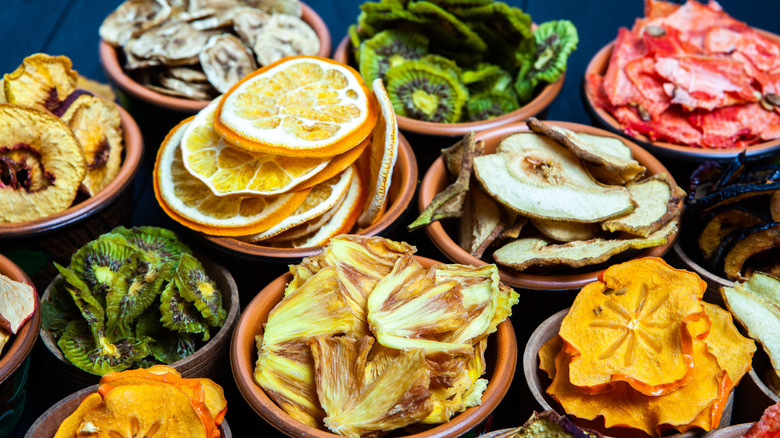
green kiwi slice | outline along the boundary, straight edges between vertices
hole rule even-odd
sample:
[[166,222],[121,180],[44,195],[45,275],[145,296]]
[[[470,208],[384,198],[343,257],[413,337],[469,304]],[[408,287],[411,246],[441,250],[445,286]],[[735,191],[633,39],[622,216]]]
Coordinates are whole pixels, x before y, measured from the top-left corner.
[[135,326],[136,334],[137,339],[147,341],[149,353],[155,359],[160,362],[168,364],[184,358],[194,352],[196,346],[193,338],[187,333],[180,333],[172,332],[164,327],[161,321],[162,316],[160,311],[157,307],[153,306],[139,316]]
[[75,320],[70,322],[59,341],[58,345],[66,359],[79,368],[92,374],[102,375],[127,369],[135,362],[142,359],[148,355],[148,349],[146,343],[132,338],[124,339],[111,343],[104,337],[95,339],[90,332],[90,327],[85,321]]
[[440,123],[453,123],[459,120],[465,103],[468,98],[468,90],[451,71],[443,69],[438,66],[419,60],[407,62],[399,66],[387,70],[387,89],[395,111],[399,115],[425,121]]
[[459,8],[453,9],[452,12],[460,17],[470,25],[473,23],[482,23],[492,30],[510,45],[516,45],[524,39],[532,38],[533,34],[531,27],[532,23],[530,15],[524,12],[519,8],[510,6],[502,2],[491,2],[491,3],[475,7]]
[[484,52],[489,48],[478,34],[473,31],[468,25],[449,12],[437,5],[428,1],[414,1],[407,6],[409,12],[425,20],[424,28],[431,41],[431,51],[438,52],[438,48],[450,48],[459,47],[461,51],[469,51]]
[[160,296],[160,305],[159,309],[162,315],[160,321],[165,328],[178,332],[189,333],[202,333],[202,340],[206,341],[210,339],[209,327],[195,306],[180,295],[176,281],[170,281]]
[[119,270],[126,261],[136,250],[121,236],[104,235],[97,239],[89,242],[78,250],[71,258],[70,269],[84,281],[101,305],[105,308],[105,297]]
[[172,231],[165,229],[151,226],[135,227],[130,229],[120,226],[113,229],[108,235],[118,235],[122,236],[136,249],[143,252],[152,260],[155,265],[159,267],[168,262],[177,260],[182,253],[192,254],[191,250],[179,240],[178,236]]
[[228,314],[222,306],[222,296],[216,285],[207,275],[201,263],[194,257],[188,254],[182,254],[180,262],[176,271],[175,281],[179,294],[188,301],[192,302],[210,326],[218,327],[223,325]]
[[511,89],[512,81],[512,75],[508,72],[497,65],[483,62],[477,64],[471,69],[464,72],[462,76],[463,81],[466,85],[471,93],[475,93],[483,91],[503,92],[508,89]]
[[537,84],[541,82],[553,83],[566,71],[568,57],[578,44],[578,35],[575,26],[569,20],[556,20],[540,24],[534,33],[535,50],[530,53],[518,53],[518,57],[521,61],[521,66],[514,85],[517,93],[522,102],[530,100]]
[[63,277],[58,277],[54,282],[49,292],[49,299],[41,302],[42,328],[52,334],[55,338],[59,338],[64,331],[69,321],[79,317],[80,312],[66,288],[66,283]]
[[73,301],[79,310],[90,329],[94,338],[93,341],[105,336],[105,311],[104,309],[90,291],[87,285],[71,270],[60,265],[55,262],[54,264],[65,281],[62,283],[63,287],[70,295]]
[[390,68],[400,65],[409,60],[422,58],[427,52],[428,38],[418,33],[412,33],[390,30],[378,33],[370,39],[364,41],[360,46],[359,65],[359,71],[366,84],[371,84],[375,78],[384,78],[386,71]]
[[406,9],[406,2],[402,1],[384,1],[378,3],[368,2],[362,4],[360,13],[357,20],[358,28],[358,34],[365,39],[373,36],[377,33],[383,30],[391,29],[407,31],[413,31],[418,28],[427,21],[424,17],[421,17],[411,12]]
[[470,121],[477,121],[490,119],[510,112],[519,108],[519,104],[511,89],[505,92],[486,91],[475,94],[471,96],[467,104],[467,113]]

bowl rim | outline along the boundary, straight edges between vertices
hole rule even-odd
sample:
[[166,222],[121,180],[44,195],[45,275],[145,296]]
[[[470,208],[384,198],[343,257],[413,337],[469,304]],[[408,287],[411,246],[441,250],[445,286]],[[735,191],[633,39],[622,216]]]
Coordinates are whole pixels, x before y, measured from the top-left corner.
[[144,152],[144,144],[140,129],[130,114],[119,105],[114,103],[119,111],[124,138],[124,158],[118,174],[109,184],[93,196],[58,213],[46,217],[24,222],[5,224],[0,224],[0,242],[4,239],[24,238],[51,233],[92,216],[106,208],[129,188],[139,170]]
[[[294,420],[275,404],[253,380],[256,351],[254,338],[255,332],[249,317],[253,310],[261,306],[272,308],[271,303],[278,303],[286,285],[293,278],[289,272],[276,278],[262,289],[246,307],[235,328],[231,342],[230,355],[231,368],[235,383],[245,401],[261,418],[281,432],[294,437],[335,438],[337,435],[305,425]],[[497,349],[497,357],[491,378],[483,395],[482,404],[460,413],[448,421],[424,432],[411,435],[407,438],[439,438],[461,436],[487,418],[495,409],[508,392],[515,374],[517,359],[517,346],[514,330],[508,317],[497,327],[495,345],[506,345],[505,349]],[[416,255],[415,259],[427,267],[441,263],[434,260]]]
[[[604,269],[577,274],[559,275],[529,274],[518,272],[499,266],[499,272],[502,281],[511,286],[530,290],[545,291],[569,291],[580,288],[591,282],[596,281],[599,275]],[[574,131],[582,131],[617,138],[631,148],[633,157],[650,170],[651,167],[657,169],[657,173],[665,173],[674,181],[673,177],[663,164],[647,151],[626,138],[592,126],[568,122],[544,121],[549,125],[567,128]],[[453,262],[480,266],[488,263],[471,255],[461,248],[448,234],[440,222],[436,221],[425,227],[426,232],[436,247]],[[422,212],[435,196],[434,189],[438,183],[437,176],[444,177],[446,173],[443,157],[439,156],[428,169],[421,182],[418,197],[418,210]],[[499,136],[531,131],[525,124],[515,123],[506,125],[477,133],[475,139],[479,140],[486,137]],[[654,256],[661,257],[672,247],[679,234],[679,230],[668,238],[666,245],[639,250],[633,258]]]
[[742,437],[747,431],[754,423],[739,423],[741,424],[732,425],[727,427],[716,429],[707,433],[705,436],[707,438],[714,438],[723,437],[731,433],[736,434],[732,436],[738,437]]
[[34,313],[30,317],[20,328],[12,341],[3,352],[0,356],[0,384],[8,378],[19,368],[32,351],[37,341],[38,335],[42,322],[39,297],[36,289],[31,280],[23,270],[6,256],[0,254],[0,273],[15,281],[24,282],[32,286],[35,298],[36,307]]
[[[399,148],[394,173],[398,172],[406,166],[409,170],[408,174],[399,179],[401,185],[398,191],[398,195],[385,211],[368,227],[358,232],[362,235],[374,236],[393,226],[408,208],[416,192],[418,176],[418,169],[416,159],[412,147],[406,138],[399,132]],[[203,238],[209,244],[239,257],[263,260],[288,260],[298,262],[301,258],[317,254],[321,251],[324,245],[302,248],[277,248],[242,241],[235,238],[215,236],[197,233],[199,237]]]
[[[100,63],[106,76],[116,86],[125,93],[144,102],[182,113],[194,114],[208,105],[211,100],[196,100],[166,95],[147,88],[126,74],[119,62],[118,49],[100,38],[98,50]],[[302,15],[301,19],[311,26],[319,38],[321,46],[319,51],[316,55],[322,57],[329,57],[332,47],[332,38],[325,22],[311,7],[304,2],[300,2]]]
[[[606,71],[616,40],[612,40],[596,52],[587,64],[582,81],[582,99],[589,114],[601,127],[619,135],[625,137],[656,154],[671,159],[678,159],[693,162],[698,162],[712,159],[717,160],[730,160],[744,151],[749,159],[759,159],[770,155],[780,149],[780,138],[751,145],[743,148],[714,149],[689,146],[660,141],[654,141],[642,134],[632,135],[627,134],[621,129],[621,125],[612,115],[602,108],[596,106],[591,98],[592,94],[588,86],[587,77],[591,74],[603,75]],[[775,34],[755,27],[750,27],[763,36],[780,43],[780,35]]]
[[686,266],[688,268],[692,270],[709,284],[717,285],[719,287],[733,287],[735,283],[725,278],[718,276],[699,264],[686,254],[682,246],[682,242],[678,240],[672,248],[675,253]]
[[[491,119],[473,122],[453,123],[437,123],[417,120],[407,117],[397,115],[398,124],[400,129],[418,134],[441,136],[454,136],[465,135],[472,131],[491,129],[510,123],[521,121],[539,114],[552,104],[562,89],[566,75],[566,71],[555,82],[548,84],[530,101],[516,110]],[[351,41],[348,35],[341,40],[334,53],[333,58],[341,63],[349,65],[349,51],[351,47]]]

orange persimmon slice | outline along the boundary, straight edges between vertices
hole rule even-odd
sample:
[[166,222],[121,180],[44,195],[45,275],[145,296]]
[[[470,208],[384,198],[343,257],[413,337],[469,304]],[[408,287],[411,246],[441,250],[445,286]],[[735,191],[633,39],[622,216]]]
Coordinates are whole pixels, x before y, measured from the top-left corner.
[[82,400],[76,410],[61,423],[54,436],[54,438],[71,438],[77,436],[77,432],[81,424],[85,414],[102,403],[102,397],[97,393],[92,393]]

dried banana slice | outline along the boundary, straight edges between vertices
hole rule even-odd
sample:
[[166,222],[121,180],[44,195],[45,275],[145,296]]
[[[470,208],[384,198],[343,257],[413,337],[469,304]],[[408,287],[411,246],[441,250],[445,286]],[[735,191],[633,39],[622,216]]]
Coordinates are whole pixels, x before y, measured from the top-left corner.
[[167,65],[184,65],[197,63],[199,54],[203,46],[211,35],[207,32],[201,32],[194,28],[191,23],[178,21],[169,23],[148,31],[128,43],[125,47],[126,53],[142,60],[152,60],[161,62]]
[[236,7],[240,5],[238,1],[234,0],[190,0],[188,12],[192,13],[196,13],[200,11],[209,10],[223,10],[230,9]]
[[114,46],[124,46],[134,37],[168,19],[171,13],[171,8],[165,0],[127,0],[105,18],[99,29],[99,35],[105,41]]
[[257,37],[261,32],[263,27],[267,24],[270,19],[270,15],[262,10],[256,9],[249,7],[241,7],[234,10],[233,15],[233,26],[235,31],[244,43],[253,48]]
[[247,48],[239,38],[231,34],[222,34],[211,37],[201,51],[199,57],[202,68],[210,83],[221,93],[225,93],[236,83],[246,75],[257,69],[253,53]]
[[168,76],[189,83],[208,83],[209,81],[207,76],[202,70],[197,68],[194,66],[175,66],[167,69]]
[[4,75],[3,88],[7,102],[32,106],[50,111],[56,110],[67,97],[76,90],[79,75],[72,68],[71,60],[64,56],[54,56],[38,53],[25,58],[23,62],[14,72]]
[[286,56],[305,55],[316,55],[320,49],[320,40],[312,28],[301,19],[293,16],[280,14],[273,14],[256,39],[253,49],[260,65],[268,65]]
[[218,10],[212,15],[207,17],[195,20],[191,22],[193,28],[204,31],[209,30],[217,30],[229,28],[233,26],[233,9]]
[[270,13],[278,13],[300,17],[301,17],[302,13],[301,5],[299,0],[246,0],[247,5],[264,11]]
[[160,76],[158,78],[162,87],[158,90],[170,95],[186,97],[199,100],[210,100],[213,96],[213,87],[207,83],[194,83],[186,82],[172,77]]
[[14,223],[32,220],[58,213],[66,209],[72,204],[86,171],[84,155],[78,141],[69,127],[57,117],[47,112],[29,107],[18,106],[9,104],[0,104],[0,182],[0,223]]

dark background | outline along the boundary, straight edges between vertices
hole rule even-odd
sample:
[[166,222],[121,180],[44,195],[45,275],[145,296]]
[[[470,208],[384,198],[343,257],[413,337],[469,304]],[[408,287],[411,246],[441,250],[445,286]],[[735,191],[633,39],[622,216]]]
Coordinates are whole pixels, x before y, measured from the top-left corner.
[[[121,2],[115,0],[2,0],[0,10],[0,73],[12,72],[26,56],[38,52],[69,56],[80,75],[106,82],[98,58],[98,28],[104,17]],[[581,99],[581,80],[588,61],[600,48],[615,38],[619,26],[632,26],[635,17],[643,15],[642,0],[506,0],[511,5],[521,7],[538,23],[563,18],[573,21],[579,32],[579,46],[570,59],[564,88],[545,115],[547,119],[592,124]],[[138,107],[129,107],[144,133],[146,152],[144,163],[135,180],[133,225],[160,225],[182,232],[185,239],[191,239],[187,232],[166,217],[154,199],[151,187],[151,170],[155,153],[163,136],[179,120],[151,117]],[[50,358],[39,342],[33,355],[29,378],[28,401],[18,432],[21,437],[36,418],[64,395],[60,390],[68,382],[52,382],[46,373]],[[520,290],[521,298],[511,319],[516,331],[520,358],[529,334],[543,319],[570,303],[571,296]],[[247,406],[236,390],[231,375],[224,375],[219,381],[226,389],[229,401],[227,419],[235,437],[279,435]],[[491,430],[519,425],[538,407],[529,393],[522,371],[522,363],[518,363],[515,379],[508,395],[493,416]],[[724,0],[719,3],[733,16],[758,28],[780,34],[780,24],[777,0]],[[236,264],[212,252],[216,259],[226,264],[236,278],[243,306],[265,285],[285,270],[284,264]],[[309,0],[308,4],[322,17],[329,27],[335,48],[357,16],[361,0]],[[403,228],[416,214],[416,200],[397,228],[389,237],[416,244],[419,254],[441,260],[447,260],[430,242],[423,231],[408,233]],[[408,135],[408,139],[418,155],[420,179],[440,148],[448,145],[453,141]],[[678,179],[687,177],[689,166],[665,162]]]

